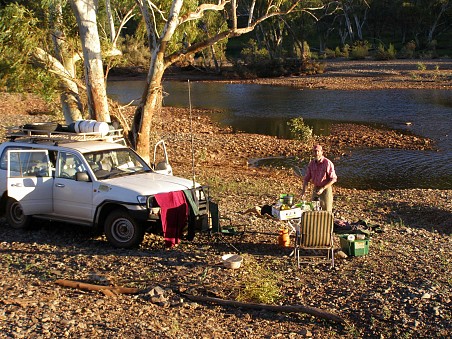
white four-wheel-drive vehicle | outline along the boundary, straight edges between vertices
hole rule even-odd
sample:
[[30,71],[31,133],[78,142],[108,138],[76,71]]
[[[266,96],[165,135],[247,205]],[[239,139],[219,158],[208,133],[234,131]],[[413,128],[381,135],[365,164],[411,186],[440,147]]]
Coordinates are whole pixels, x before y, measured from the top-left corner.
[[10,140],[0,144],[0,208],[12,228],[26,228],[36,218],[86,225],[104,232],[108,241],[116,247],[127,248],[136,246],[141,243],[146,231],[161,231],[160,209],[154,196],[161,193],[181,191],[190,191],[197,208],[196,228],[201,229],[207,222],[207,199],[205,188],[191,180],[173,176],[168,160],[164,143],[158,143],[163,160],[156,164],[156,149],[154,153],[154,164],[149,165],[131,149],[117,141],[122,139],[118,130],[110,131],[109,135],[101,137],[98,133],[75,133],[47,131],[39,125],[26,126],[10,129],[8,136]]

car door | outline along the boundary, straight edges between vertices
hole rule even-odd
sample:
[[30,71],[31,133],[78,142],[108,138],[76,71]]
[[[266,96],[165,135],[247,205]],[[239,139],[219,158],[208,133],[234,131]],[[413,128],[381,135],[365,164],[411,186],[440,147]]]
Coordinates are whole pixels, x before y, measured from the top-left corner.
[[93,220],[94,212],[92,199],[93,197],[93,182],[76,181],[76,172],[87,172],[87,166],[79,154],[68,151],[59,151],[57,161],[57,166],[55,175],[53,199],[54,200],[53,209],[56,216],[70,219],[73,221],[79,221],[90,222]]
[[53,187],[53,182],[51,164],[47,150],[7,150],[7,184],[8,196],[20,202],[24,215],[45,214],[52,213],[53,205],[52,193]]

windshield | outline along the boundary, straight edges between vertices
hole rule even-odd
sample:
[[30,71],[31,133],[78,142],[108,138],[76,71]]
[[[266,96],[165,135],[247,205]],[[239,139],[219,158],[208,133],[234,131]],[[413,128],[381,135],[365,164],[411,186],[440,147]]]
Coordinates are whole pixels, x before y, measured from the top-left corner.
[[149,166],[135,153],[131,149],[124,148],[120,149],[107,150],[83,154],[95,175],[99,179],[104,179],[122,175],[129,175],[140,172],[149,171],[151,170]]

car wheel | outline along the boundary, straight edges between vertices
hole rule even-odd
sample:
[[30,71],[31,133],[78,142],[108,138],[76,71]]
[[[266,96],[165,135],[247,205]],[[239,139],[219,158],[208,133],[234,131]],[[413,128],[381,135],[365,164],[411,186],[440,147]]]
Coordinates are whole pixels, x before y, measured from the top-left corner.
[[130,248],[137,247],[142,241],[144,237],[144,229],[125,211],[112,211],[106,219],[104,229],[105,234],[108,241],[114,246],[120,248]]
[[31,216],[24,215],[22,207],[20,203],[14,199],[8,198],[6,206],[6,218],[8,223],[12,228],[17,229],[25,229],[30,225],[31,221]]

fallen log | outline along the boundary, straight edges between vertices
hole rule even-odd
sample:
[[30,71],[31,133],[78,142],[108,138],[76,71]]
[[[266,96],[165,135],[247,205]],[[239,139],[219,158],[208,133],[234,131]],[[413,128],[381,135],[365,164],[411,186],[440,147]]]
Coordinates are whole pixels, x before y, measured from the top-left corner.
[[[132,288],[116,286],[108,286],[98,285],[86,283],[64,279],[60,279],[55,281],[56,284],[66,287],[69,287],[87,291],[102,291],[105,295],[122,294],[138,294],[141,290],[137,288]],[[106,293],[106,291],[110,291]]]
[[331,320],[343,324],[347,324],[346,320],[332,313],[324,311],[320,309],[313,307],[299,305],[287,306],[270,305],[266,304],[256,303],[248,303],[222,299],[213,297],[200,296],[190,295],[192,294],[181,293],[181,295],[190,300],[195,301],[216,303],[217,304],[227,306],[231,306],[239,308],[258,309],[271,311],[275,312],[298,313],[305,313],[317,317],[324,319]]

